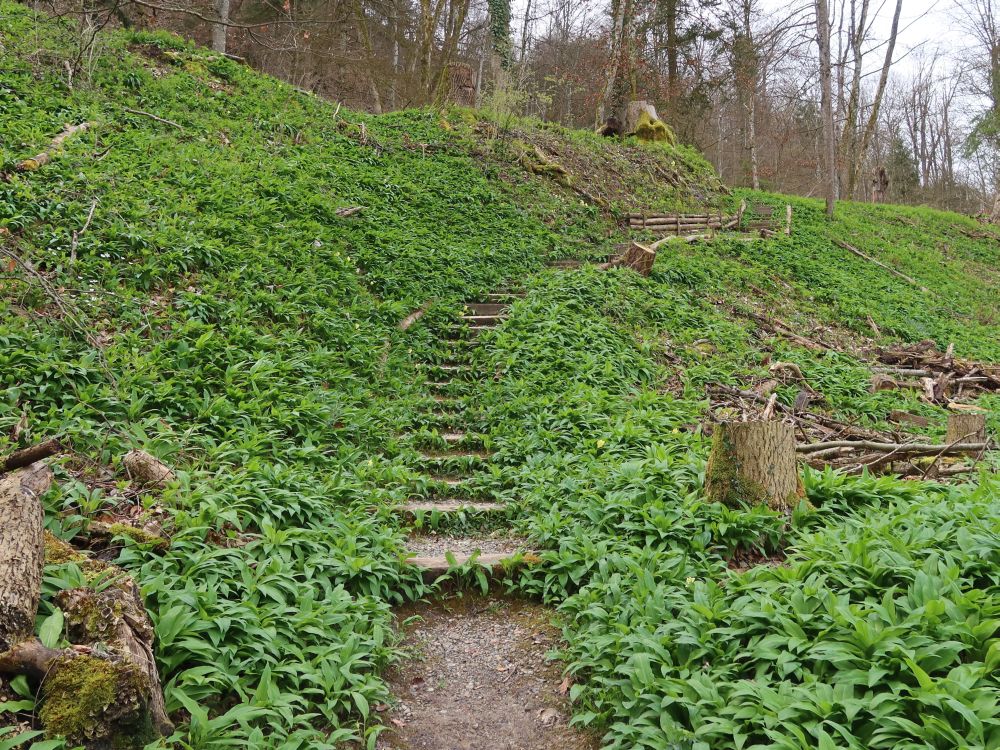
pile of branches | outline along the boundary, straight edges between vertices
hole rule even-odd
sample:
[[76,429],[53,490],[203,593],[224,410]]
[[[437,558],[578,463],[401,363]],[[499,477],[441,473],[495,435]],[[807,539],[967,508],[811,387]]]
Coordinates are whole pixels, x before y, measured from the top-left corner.
[[925,340],[913,345],[883,349],[875,351],[875,358],[880,364],[873,368],[875,372],[872,383],[873,390],[908,388],[920,391],[923,398],[929,402],[962,411],[963,405],[956,402],[961,398],[1000,390],[1000,366],[983,364],[954,357],[952,344],[942,353],[933,341]]
[[[866,470],[873,473],[889,473],[918,478],[939,478],[971,472],[987,451],[994,447],[979,433],[962,435],[944,443],[931,443],[897,429],[881,431],[837,419],[809,407],[823,402],[823,396],[808,384],[797,367],[791,363],[777,362],[771,365],[772,377],[760,381],[745,389],[714,383],[708,387],[714,413],[728,420],[760,420],[781,419],[794,424],[798,453],[805,462],[815,468],[831,467],[854,475]],[[775,390],[779,384],[795,381],[799,386],[799,393],[791,407],[779,402]]]

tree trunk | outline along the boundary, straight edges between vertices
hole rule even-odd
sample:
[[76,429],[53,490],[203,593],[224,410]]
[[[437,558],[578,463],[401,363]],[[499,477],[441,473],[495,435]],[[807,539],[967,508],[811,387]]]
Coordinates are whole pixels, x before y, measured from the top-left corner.
[[902,0],[897,0],[885,57],[867,121],[861,135],[860,143],[857,149],[857,160],[850,173],[849,190],[853,191],[861,173],[863,159],[877,128],[877,124],[882,102],[887,84],[896,42],[902,5]]
[[598,124],[611,116],[621,120],[623,113],[624,102],[619,93],[622,88],[621,78],[626,75],[623,63],[627,58],[626,47],[626,32],[628,25],[627,17],[630,0],[614,0],[612,7],[612,25],[609,55],[608,75],[602,97],[597,119]]
[[758,421],[724,423],[716,426],[711,451],[706,469],[705,492],[708,499],[735,508],[766,503],[770,508],[788,514],[805,494],[798,472],[793,425],[784,422]]
[[946,436],[944,442],[949,445],[955,443],[985,443],[987,438],[985,415],[973,413],[963,414],[957,413],[948,415]]
[[993,207],[990,218],[990,223],[997,225],[1000,225],[1000,192],[998,192],[995,197]]
[[214,23],[212,27],[212,49],[217,52],[225,54],[227,50],[227,37],[231,0],[215,0],[214,8],[220,23]]
[[44,549],[43,542],[43,509],[38,497],[50,486],[53,476],[52,470],[40,462],[25,469],[3,476],[0,480],[0,653],[34,636],[35,618],[40,596]]
[[823,183],[826,202],[826,211],[828,218],[833,219],[837,195],[837,179],[835,129],[832,96],[832,74],[829,13],[827,0],[815,0],[817,36],[819,51],[819,60],[821,91],[821,112],[823,139],[822,151],[823,175]]

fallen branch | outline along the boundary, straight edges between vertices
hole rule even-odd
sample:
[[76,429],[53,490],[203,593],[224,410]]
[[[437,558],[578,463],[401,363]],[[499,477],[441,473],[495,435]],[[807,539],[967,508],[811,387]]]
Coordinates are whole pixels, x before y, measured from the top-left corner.
[[52,140],[48,148],[44,151],[31,158],[23,160],[16,167],[17,171],[26,172],[35,171],[46,164],[50,162],[53,156],[60,151],[65,141],[74,135],[85,131],[92,126],[92,123],[85,122],[75,125],[66,125],[61,133]]
[[988,448],[988,443],[955,443],[942,445],[938,444],[916,443],[892,443],[867,440],[847,440],[823,442],[796,446],[797,452],[811,455],[818,451],[824,451],[835,448],[844,448],[897,453],[907,455],[934,455],[939,452],[946,453],[963,453],[979,451]]
[[158,116],[154,114],[141,110],[134,109],[125,107],[124,111],[128,113],[144,116],[152,119],[158,122],[169,125],[178,129],[184,130],[184,127],[178,123]]
[[349,207],[344,207],[340,208],[335,211],[335,215],[342,218],[349,217],[358,213],[362,211],[364,207],[360,206],[351,206]]
[[0,465],[0,472],[4,473],[28,466],[38,461],[56,454],[62,451],[62,446],[59,440],[53,438],[33,446],[16,451],[8,456]]
[[404,331],[410,327],[426,314],[432,303],[431,301],[428,301],[418,309],[409,315],[400,322],[398,326],[399,330]]
[[873,257],[868,255],[846,242],[840,240],[834,239],[834,243],[863,259],[876,265],[896,276],[919,288],[922,292],[929,293],[930,290],[911,277],[908,276]]

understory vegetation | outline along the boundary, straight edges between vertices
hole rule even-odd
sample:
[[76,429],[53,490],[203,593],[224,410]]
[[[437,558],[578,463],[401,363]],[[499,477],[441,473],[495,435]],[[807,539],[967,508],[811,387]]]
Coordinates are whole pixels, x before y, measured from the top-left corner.
[[[491,377],[476,394],[476,408],[491,461],[474,479],[482,493],[509,501],[508,523],[529,539],[541,560],[499,583],[554,605],[563,628],[576,722],[601,731],[607,748],[997,748],[1000,744],[1000,484],[991,465],[957,485],[805,470],[807,496],[789,520],[764,508],[729,509],[702,496],[710,383],[742,387],[778,360],[796,364],[834,417],[880,429],[894,409],[928,418],[913,434],[943,437],[946,412],[907,390],[870,393],[872,346],[929,339],[965,358],[1000,363],[1000,243],[969,218],[922,209],[844,203],[830,225],[817,201],[760,193],[728,194],[698,155],[685,148],[604,141],[589,134],[458,110],[404,112],[374,118],[346,111],[165,34],[102,33],[90,80],[69,85],[62,62],[76,42],[70,27],[37,20],[26,7],[0,0],[0,347],[0,453],[55,435],[72,449],[55,463],[58,485],[45,496],[47,529],[63,541],[85,541],[94,521],[154,521],[169,533],[168,547],[134,533],[116,537],[117,563],[136,577],[156,629],[156,650],[168,710],[179,726],[170,748],[372,746],[381,728],[374,706],[391,700],[381,674],[398,655],[391,607],[434,592],[405,561],[405,526],[382,507],[428,491],[420,444],[434,444],[442,430],[422,415],[430,402],[417,363],[439,357],[433,326],[455,318],[464,302],[504,288],[526,293],[474,354]],[[628,211],[735,207],[743,200],[794,212],[794,233],[765,240],[667,244],[645,280],[628,270],[547,270],[555,258],[603,259],[629,238],[620,221]],[[118,461],[130,448],[144,448],[177,469],[177,480],[157,493],[132,490]],[[57,591],[94,583],[75,561],[49,561],[38,627],[51,629]],[[819,331],[835,347],[819,352],[758,328],[754,316],[767,312],[797,331]],[[16,170],[71,122],[91,124],[37,171]],[[16,680],[0,723],[32,722],[35,696]],[[563,164],[566,180],[524,167],[536,146]],[[1000,432],[1000,397],[981,396],[993,434]],[[909,278],[867,261],[834,242],[846,242]],[[791,406],[797,389],[781,385],[778,402]],[[400,331],[399,321],[423,307],[418,324]]]

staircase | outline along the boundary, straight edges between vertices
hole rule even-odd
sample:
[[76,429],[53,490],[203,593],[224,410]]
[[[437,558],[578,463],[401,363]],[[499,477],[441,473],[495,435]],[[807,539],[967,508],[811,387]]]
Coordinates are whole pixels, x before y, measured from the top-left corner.
[[[506,318],[510,304],[522,294],[512,292],[486,295],[483,300],[466,302],[461,317],[439,337],[441,361],[419,363],[429,396],[429,404],[420,421],[438,430],[430,445],[421,445],[421,468],[425,473],[429,498],[411,499],[395,507],[394,511],[402,522],[411,526],[419,519],[439,520],[453,515],[465,518],[504,514],[506,504],[482,497],[475,483],[476,473],[488,466],[490,457],[475,423],[477,386],[484,376],[472,364],[472,355],[480,335],[501,325]],[[459,536],[444,534],[428,534],[413,528],[408,541],[409,563],[419,568],[427,581],[449,572],[449,553],[456,565],[464,565],[478,552],[477,562],[493,571],[502,570],[502,563],[524,549],[517,540],[488,534]]]

